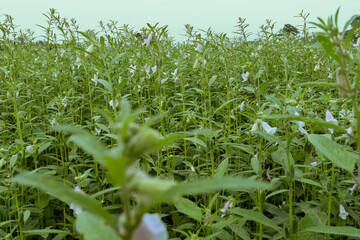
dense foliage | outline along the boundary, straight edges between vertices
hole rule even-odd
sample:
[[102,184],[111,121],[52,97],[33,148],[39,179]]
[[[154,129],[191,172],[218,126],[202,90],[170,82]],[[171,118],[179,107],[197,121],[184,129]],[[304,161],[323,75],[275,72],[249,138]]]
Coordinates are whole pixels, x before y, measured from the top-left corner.
[[[170,204],[163,204],[152,207],[149,211],[159,213],[168,230],[170,239],[305,239],[341,238],[358,239],[360,219],[359,191],[354,186],[359,166],[356,113],[348,88],[337,90],[336,78],[346,69],[346,78],[352,79],[356,97],[359,78],[359,45],[347,44],[349,56],[344,67],[309,33],[306,24],[299,35],[277,34],[271,21],[261,27],[259,38],[249,42],[244,18],[239,20],[239,37],[232,38],[210,31],[195,31],[192,26],[186,25],[187,41],[177,42],[169,37],[166,26],[150,25],[136,32],[127,26],[118,26],[116,22],[100,23],[101,31],[80,32],[75,20],[67,21],[52,10],[46,16],[47,20],[42,41],[37,43],[31,31],[17,31],[9,15],[0,25],[2,36],[0,43],[0,127],[1,135],[0,238],[5,239],[68,239],[82,239],[74,228],[76,215],[69,205],[40,190],[8,181],[14,176],[29,171],[54,177],[91,196],[113,215],[123,212],[122,197],[114,180],[86,149],[79,147],[69,134],[56,128],[61,125],[73,125],[83,128],[109,149],[117,146],[117,134],[124,125],[112,125],[124,116],[124,102],[130,103],[132,109],[138,109],[133,122],[140,126],[150,126],[165,138],[176,132],[183,137],[159,149],[142,154],[133,154],[132,168],[161,179],[182,182],[218,178],[228,175],[269,183],[267,189],[224,190],[192,195]],[[138,141],[146,146],[147,140],[139,137]],[[135,197],[130,199],[132,206],[136,205]],[[346,156],[348,160],[340,161],[341,156]]]

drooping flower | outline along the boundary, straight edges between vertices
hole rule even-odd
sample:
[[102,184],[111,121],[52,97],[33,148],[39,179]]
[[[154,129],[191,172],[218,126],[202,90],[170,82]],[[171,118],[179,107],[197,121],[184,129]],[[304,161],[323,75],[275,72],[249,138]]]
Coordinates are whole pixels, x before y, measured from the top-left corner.
[[62,100],[62,104],[65,109],[68,104],[68,98],[66,97],[65,96]]
[[166,56],[170,58],[171,56],[171,52],[169,50]]
[[109,103],[109,104],[113,109],[119,105],[118,101],[115,99],[115,103],[114,100],[110,100]]
[[176,81],[180,78],[177,77],[178,69],[176,68],[172,74],[173,76],[174,81]]
[[151,68],[151,69],[154,74],[157,70],[157,66],[155,64],[155,66]]
[[245,101],[244,101],[239,105],[240,111],[243,111],[245,105]]
[[153,33],[151,32],[148,37],[148,38],[144,40],[144,44],[148,47],[151,42],[153,37]]
[[[77,205],[74,203],[73,202],[70,206],[70,209],[74,210],[75,214],[78,215],[82,212],[82,208]],[[74,190],[75,192],[79,193],[84,194],[84,193],[77,185]]]
[[81,68],[79,67],[83,64],[81,64],[81,60],[78,56],[76,59],[75,66],[76,64],[77,68]]
[[50,122],[51,125],[53,126],[57,124],[57,121],[54,117]]
[[136,69],[136,64],[135,66],[131,64],[129,68],[128,67],[129,72],[133,75],[130,76],[134,76]]
[[242,74],[243,82],[246,82],[247,81],[249,76],[249,72],[244,73],[246,74]]
[[26,152],[31,153],[34,149],[35,148],[31,145],[28,145],[26,148]]
[[[294,121],[298,124],[299,130],[300,132],[306,135],[308,135],[308,132],[304,129],[305,123],[302,121]],[[295,112],[295,116],[299,116],[300,114],[297,112]]]
[[272,127],[267,123],[265,121],[261,121],[261,124],[266,133],[273,135],[275,133],[277,129],[277,127]]
[[352,127],[350,126],[346,131],[346,132],[348,135],[352,135],[353,133]]
[[344,219],[345,220],[348,215],[348,211],[347,213],[345,209],[343,206],[343,205],[340,204],[340,213],[339,214],[340,218]]
[[[337,125],[338,123],[338,121],[334,118],[329,110],[327,110],[326,113],[326,122],[333,123],[331,124]],[[332,135],[334,131],[334,130],[330,128],[329,127],[329,131],[331,132]]]
[[90,80],[93,81],[95,83],[95,87],[96,86],[98,82],[98,78],[96,74],[94,74],[94,77]]
[[224,206],[221,210],[220,208],[220,212],[224,213],[220,216],[223,217],[224,217],[226,212],[230,205],[230,201],[227,201],[224,205]]
[[358,185],[355,183],[352,188],[349,188],[350,192],[351,196],[356,189],[357,189]]
[[99,130],[99,129],[95,127],[95,131],[98,136],[101,132],[101,130]]
[[318,164],[318,162],[314,161],[315,162],[311,162],[310,165],[314,167],[316,167]]
[[203,45],[200,43],[198,43],[196,48],[195,49],[196,51],[201,52],[202,52],[203,48]]
[[143,215],[140,225],[137,227],[133,233],[131,240],[166,240],[168,239],[168,235],[167,230],[165,225],[161,220],[158,214],[149,214],[147,213]]

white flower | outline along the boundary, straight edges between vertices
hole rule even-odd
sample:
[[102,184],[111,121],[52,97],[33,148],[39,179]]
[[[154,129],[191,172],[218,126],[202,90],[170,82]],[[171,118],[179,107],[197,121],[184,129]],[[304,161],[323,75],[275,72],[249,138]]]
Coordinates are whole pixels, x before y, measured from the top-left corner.
[[315,161],[310,163],[311,166],[315,167],[319,164]]
[[50,122],[51,125],[53,126],[57,124],[57,121],[54,117]]
[[157,69],[157,68],[156,64],[155,66],[151,68],[152,72],[155,73]]
[[144,40],[144,44],[148,46],[150,45],[148,44],[150,44],[153,37],[153,33],[150,33],[147,39]]
[[269,134],[273,135],[276,131],[277,129],[277,127],[270,127],[270,125],[264,121],[262,121],[261,124],[263,128],[265,131],[266,132]]
[[149,78],[150,76],[150,72],[151,68],[148,64],[145,70],[146,73]]
[[243,111],[245,105],[245,101],[244,101],[239,105],[240,111]]
[[328,78],[333,78],[333,73],[329,73]]
[[343,206],[343,205],[340,204],[340,213],[339,214],[340,218],[344,219],[345,220],[348,215],[348,212],[346,212]]
[[201,52],[202,52],[203,48],[202,44],[198,43],[196,48],[195,49],[196,51]]
[[76,64],[77,68],[81,68],[79,67],[83,64],[81,64],[81,60],[78,56],[76,59],[75,66]]
[[166,56],[170,58],[171,56],[171,52],[169,50]]
[[136,68],[137,67],[131,64],[129,68],[128,67],[129,72],[133,75],[130,76],[134,76]]
[[98,78],[96,74],[94,74],[94,77],[90,80],[93,81],[95,83],[95,87],[96,86],[98,82]]
[[244,73],[246,74],[242,74],[243,82],[247,81],[249,76],[249,72]]
[[100,130],[95,127],[95,131],[98,136],[101,132],[101,130]]
[[195,64],[194,62],[193,68],[196,69],[199,67],[200,63],[196,58]]
[[109,104],[113,109],[119,105],[118,101],[115,99],[115,103],[114,100],[110,100]]
[[[74,210],[75,214],[78,215],[82,212],[82,208],[78,206],[74,203],[73,202],[70,206],[70,209]],[[75,192],[82,194],[84,194],[84,193],[77,185],[75,188]]]
[[31,153],[34,149],[35,148],[31,145],[30,145],[26,147],[26,152]]
[[346,131],[346,132],[348,135],[352,135],[353,131],[351,125]]
[[137,227],[133,233],[131,240],[166,240],[168,239],[168,235],[167,230],[165,225],[161,220],[158,214],[149,214],[147,213],[143,215],[140,225]]
[[[326,113],[326,122],[333,123],[331,124],[337,125],[338,123],[339,122],[335,119],[334,118],[329,110],[327,110]],[[329,128],[329,130],[331,133],[332,135],[334,131],[334,130]]]
[[[299,130],[300,132],[306,135],[308,135],[308,132],[304,129],[305,123],[302,121],[294,121],[298,124]],[[300,114],[297,112],[295,112],[295,116],[299,116]]]
[[178,80],[177,73],[178,73],[178,69],[176,68],[172,74],[173,76],[174,81]]
[[356,189],[357,189],[358,185],[355,183],[352,188],[349,188],[350,192],[351,196]]
[[220,212],[224,213],[220,216],[223,217],[224,217],[226,212],[230,205],[230,201],[227,201],[224,205],[224,206],[221,210],[220,208]]
[[67,96],[66,98],[65,96],[62,100],[62,104],[64,107],[65,108],[67,106],[68,102]]

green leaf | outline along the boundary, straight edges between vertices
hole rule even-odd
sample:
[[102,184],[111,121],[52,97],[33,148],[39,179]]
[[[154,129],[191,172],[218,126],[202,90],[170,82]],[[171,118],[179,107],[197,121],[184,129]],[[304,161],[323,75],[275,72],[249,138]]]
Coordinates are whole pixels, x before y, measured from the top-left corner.
[[275,222],[262,214],[258,212],[251,210],[244,209],[238,208],[234,208],[236,209],[229,209],[229,212],[234,214],[239,215],[249,220],[254,221],[269,227],[279,232],[282,232],[282,228],[281,228],[275,224]]
[[28,219],[29,218],[31,213],[30,212],[29,210],[26,210],[23,215],[24,224],[25,223],[26,223]]
[[207,146],[205,142],[197,138],[193,137],[194,138],[184,138],[184,140],[190,141],[195,144],[197,144],[205,148],[206,150],[207,148]]
[[109,65],[110,67],[112,65],[122,57],[126,54],[125,53],[121,53],[119,54],[111,60],[111,61]]
[[54,143],[51,142],[45,142],[41,144],[40,144],[37,154],[39,154],[43,152],[44,151]]
[[97,240],[101,239],[112,240],[121,240],[121,239],[117,234],[112,227],[107,224],[104,220],[88,212],[82,212],[78,217],[75,224],[76,230],[83,235],[85,240]]
[[201,207],[200,209],[197,204],[185,198],[182,198],[174,204],[178,211],[197,221],[201,223],[203,218]]
[[[355,32],[356,31],[359,26],[360,28],[360,21],[356,23],[353,28],[349,31],[347,36],[345,40],[344,41],[345,48],[347,48],[352,41],[351,41]],[[352,18],[351,21],[353,20]]]
[[329,37],[324,35],[325,34],[318,34],[317,37],[319,41],[323,47],[326,52],[335,60],[340,64],[342,63],[342,61],[341,56],[335,53],[335,47],[333,43],[331,41]]
[[123,154],[120,153],[122,149],[118,148],[115,148],[111,150],[104,156],[104,162],[108,171],[109,174],[113,180],[114,185],[118,186],[122,186],[124,184],[125,178],[125,160]]
[[21,232],[28,236],[36,235],[40,235],[45,239],[47,238],[49,234],[63,234],[72,235],[72,233],[62,230],[50,229],[50,227],[46,227],[48,228],[42,229],[24,230]]
[[69,205],[73,203],[80,207],[84,210],[88,211],[102,218],[110,224],[114,224],[113,219],[101,206],[98,201],[95,200],[86,195],[75,192],[74,189],[63,183],[56,180],[55,178],[45,175],[30,173],[24,173],[13,178],[11,181],[21,184],[29,186],[38,188],[43,191],[55,197]]
[[264,139],[269,141],[270,142],[275,142],[279,144],[279,146],[283,146],[286,144],[277,137],[273,135],[267,133],[263,131],[254,131],[251,133],[257,134],[263,137]]
[[358,238],[360,235],[360,229],[354,228],[355,227],[341,226],[316,226],[314,227],[310,227],[303,230],[305,231],[329,234],[340,235],[345,236]]
[[18,157],[18,156],[19,155],[15,154],[13,155],[12,155],[9,162],[10,162],[10,168],[13,168],[15,165],[17,161]]
[[101,83],[111,94],[112,92],[112,88],[111,84],[107,81],[103,79],[98,79],[97,81]]
[[214,176],[216,178],[220,178],[224,176],[226,172],[228,165],[228,159],[226,159],[222,161],[219,165]]
[[341,87],[340,85],[336,83],[320,82],[306,82],[304,83],[300,83],[295,85],[296,87],[301,86],[315,86],[326,87],[337,88]]
[[226,189],[229,190],[242,191],[258,189],[265,189],[269,186],[268,184],[251,179],[247,179],[243,177],[223,177],[221,178],[212,178],[200,180],[192,182],[185,181],[180,183],[173,187],[169,190],[157,196],[148,206],[144,207],[143,211],[147,211],[146,210],[161,203],[170,201],[178,197],[185,195],[194,195],[204,193],[208,193],[212,191],[217,191]]
[[345,150],[344,151],[344,147],[338,144],[333,141],[322,135],[312,134],[308,135],[308,140],[315,146],[317,150],[323,154],[337,166],[350,172],[353,172],[355,165],[355,159],[353,154]]
[[215,75],[211,77],[208,84],[210,86],[214,83],[218,76],[219,75]]
[[232,99],[224,103],[214,111],[213,115],[214,115],[218,112],[220,111],[232,102],[238,99],[235,98],[233,99]]

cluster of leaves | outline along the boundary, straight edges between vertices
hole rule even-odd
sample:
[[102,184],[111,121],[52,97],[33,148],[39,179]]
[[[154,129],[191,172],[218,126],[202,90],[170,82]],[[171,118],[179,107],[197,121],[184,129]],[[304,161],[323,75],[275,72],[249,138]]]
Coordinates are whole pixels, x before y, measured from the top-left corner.
[[[203,239],[270,238],[277,239],[287,237],[302,239],[306,237],[322,238],[324,233],[357,237],[360,220],[357,190],[352,193],[354,167],[358,162],[356,141],[347,135],[345,129],[356,124],[350,99],[339,97],[334,87],[339,61],[334,49],[332,57],[328,57],[330,47],[326,51],[312,38],[306,35],[307,41],[293,35],[283,36],[274,33],[271,21],[261,27],[262,37],[254,41],[246,41],[247,36],[245,19],[239,19],[239,37],[231,39],[224,34],[216,34],[211,30],[195,32],[192,26],[186,25],[187,41],[179,43],[168,37],[167,28],[149,24],[138,33],[127,26],[118,26],[116,22],[101,25],[101,33],[93,31],[80,32],[75,20],[66,21],[53,10],[46,14],[48,26],[43,26],[45,42],[35,43],[33,33],[17,32],[9,15],[0,25],[2,32],[0,62],[0,101],[1,161],[0,236],[9,239],[38,239],[39,234],[46,239],[74,239],[78,237],[73,229],[75,218],[67,200],[63,203],[52,196],[61,197],[59,193],[51,195],[7,180],[27,170],[55,177],[73,187],[78,186],[113,214],[119,214],[124,208],[115,186],[123,180],[114,178],[96,159],[89,146],[83,152],[69,134],[55,130],[57,125],[80,125],[94,136],[108,149],[116,148],[119,133],[108,125],[121,119],[122,102],[128,101],[134,109],[141,109],[132,120],[141,125],[151,126],[164,137],[176,132],[186,136],[175,144],[141,154],[132,149],[132,167],[163,179],[186,183],[205,178],[216,179],[229,174],[267,182],[271,185],[265,190],[254,188],[239,192],[232,189],[218,192],[209,187],[210,195],[198,190],[192,197],[183,198],[174,205],[154,205],[149,209],[162,214],[171,238]],[[358,64],[360,56],[357,48],[346,44],[353,57],[347,60],[347,77],[360,78]],[[261,129],[251,131],[255,123],[265,121],[278,128],[273,135]],[[324,121],[326,110],[330,110],[338,120],[338,126]],[[344,221],[339,215],[339,206],[344,206],[349,215]],[[309,136],[300,132],[297,121],[303,121]],[[324,37],[319,37],[321,43],[329,43]],[[139,137],[145,146],[148,140]],[[351,160],[342,161],[342,154]],[[336,130],[330,136],[328,128]],[[231,203],[224,209],[225,202]],[[334,150],[329,154],[329,146]]]

